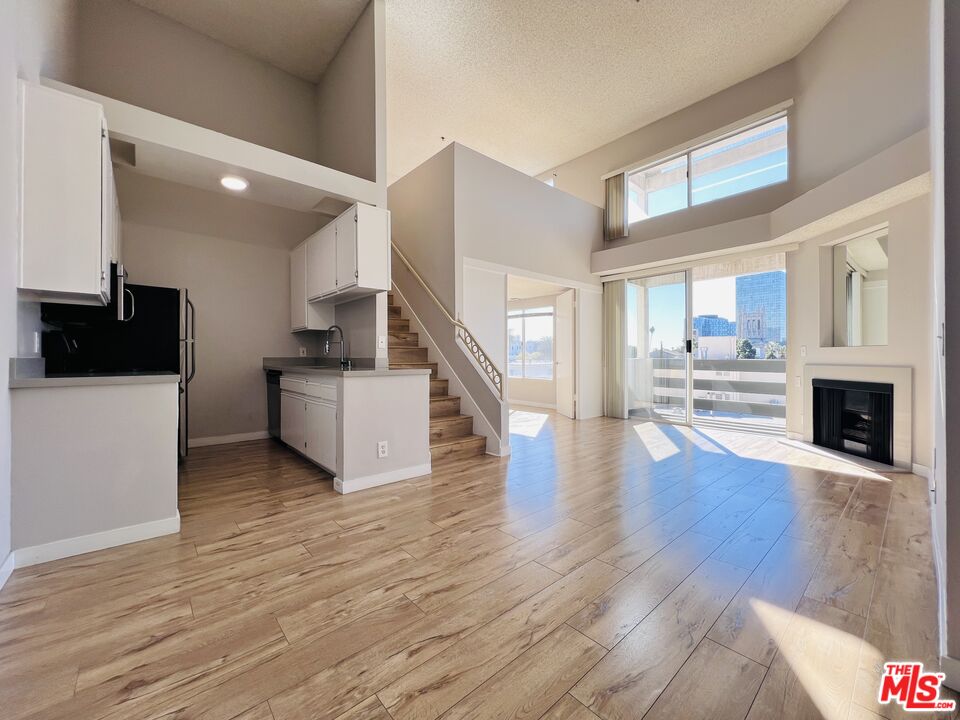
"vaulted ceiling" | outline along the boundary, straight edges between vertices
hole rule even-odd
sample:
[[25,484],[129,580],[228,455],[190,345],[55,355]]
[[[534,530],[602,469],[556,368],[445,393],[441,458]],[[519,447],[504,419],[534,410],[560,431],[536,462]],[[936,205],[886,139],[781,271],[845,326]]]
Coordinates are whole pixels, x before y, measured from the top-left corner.
[[453,139],[529,174],[542,172],[796,56],[845,4],[844,0],[460,0],[387,0],[388,150],[390,179],[400,177]]
[[[796,56],[845,4],[844,0],[465,0],[387,0],[388,173],[391,181],[405,174],[453,139],[531,175],[544,171]],[[136,0],[139,4],[311,82],[316,82],[366,5],[365,0]]]

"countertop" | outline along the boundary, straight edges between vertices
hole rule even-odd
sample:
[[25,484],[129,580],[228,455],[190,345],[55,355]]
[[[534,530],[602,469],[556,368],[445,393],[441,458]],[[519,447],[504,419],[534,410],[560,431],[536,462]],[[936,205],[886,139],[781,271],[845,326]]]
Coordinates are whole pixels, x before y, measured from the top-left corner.
[[395,369],[364,367],[356,367],[350,370],[342,370],[338,367],[334,367],[314,364],[315,361],[309,358],[265,358],[263,360],[263,369],[276,371],[293,375],[317,375],[329,377],[394,377],[431,374],[428,368]]
[[92,373],[81,375],[58,375],[11,377],[9,383],[10,389],[92,386],[117,385],[135,385],[169,383],[177,383],[180,379],[180,374],[171,372],[146,371],[142,372],[108,373]]

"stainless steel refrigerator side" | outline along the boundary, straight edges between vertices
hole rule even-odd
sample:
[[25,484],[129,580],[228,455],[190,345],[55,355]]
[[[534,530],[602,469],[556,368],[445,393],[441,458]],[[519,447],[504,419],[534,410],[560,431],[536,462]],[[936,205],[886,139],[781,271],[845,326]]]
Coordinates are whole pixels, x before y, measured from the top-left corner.
[[195,306],[189,298],[189,293],[187,289],[183,289],[181,293],[182,301],[182,336],[181,340],[183,352],[181,365],[180,399],[179,457],[186,458],[189,452],[189,385],[196,374],[196,319]]

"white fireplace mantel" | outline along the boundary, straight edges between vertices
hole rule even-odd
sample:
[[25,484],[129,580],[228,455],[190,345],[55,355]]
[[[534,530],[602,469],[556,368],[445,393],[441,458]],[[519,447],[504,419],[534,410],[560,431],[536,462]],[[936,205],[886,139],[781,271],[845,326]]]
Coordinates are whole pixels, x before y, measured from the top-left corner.
[[805,364],[803,375],[803,433],[805,442],[813,443],[813,378],[893,384],[893,465],[909,471],[912,467],[912,407],[913,401],[912,368],[900,366],[827,365],[817,364]]

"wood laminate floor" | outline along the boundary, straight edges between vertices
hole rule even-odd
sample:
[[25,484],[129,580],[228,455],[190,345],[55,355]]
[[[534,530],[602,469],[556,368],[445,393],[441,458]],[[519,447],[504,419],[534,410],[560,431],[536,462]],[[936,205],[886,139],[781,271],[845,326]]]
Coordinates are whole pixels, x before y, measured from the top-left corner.
[[436,469],[434,475],[346,496],[337,495],[323,473],[270,440],[193,450],[180,481],[181,534],[15,571],[0,595],[0,715],[4,718],[278,720],[333,718],[356,720],[432,720],[436,718],[658,719],[896,718],[899,714],[874,702],[883,660],[915,658],[936,666],[936,599],[925,481],[909,474],[884,477],[762,437],[608,419],[573,422],[554,414],[518,409],[512,413],[512,458],[484,457]]

